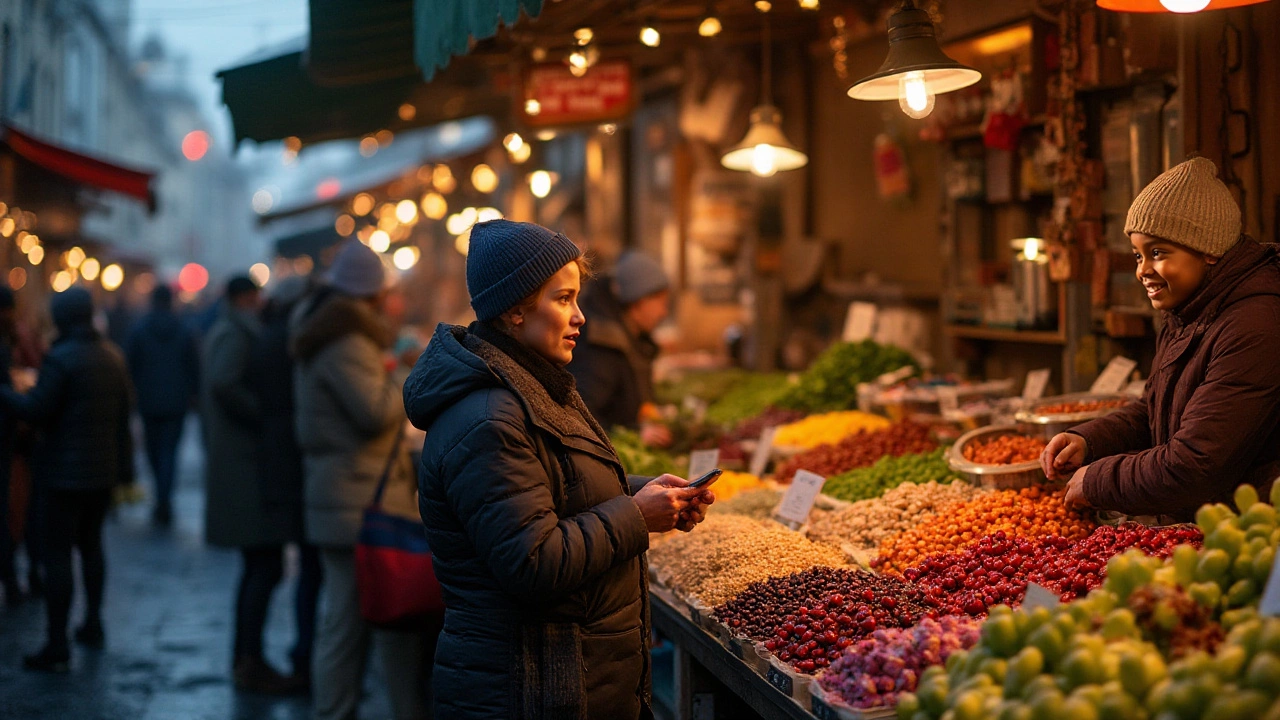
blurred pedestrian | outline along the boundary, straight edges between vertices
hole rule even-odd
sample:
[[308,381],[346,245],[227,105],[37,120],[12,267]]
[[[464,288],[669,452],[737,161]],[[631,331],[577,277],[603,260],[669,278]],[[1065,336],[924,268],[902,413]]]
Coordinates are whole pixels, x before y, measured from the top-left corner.
[[577,304],[581,278],[588,269],[577,246],[563,235],[533,224],[496,220],[474,226],[465,275],[477,321],[466,328],[441,324],[406,385],[404,402],[414,424],[428,432],[423,452],[420,508],[447,607],[433,674],[438,713],[447,718],[652,718],[648,591],[644,556],[651,532],[694,529],[715,497],[674,476],[628,479],[605,431],[584,404],[565,368],[573,356],[585,320]]
[[340,248],[324,287],[310,300],[297,324],[292,343],[296,362],[296,430],[304,454],[306,535],[320,548],[324,576],[320,622],[317,631],[313,669],[314,717],[318,720],[346,720],[355,718],[361,695],[370,640],[377,645],[385,673],[394,717],[398,720],[412,720],[428,716],[425,699],[430,661],[426,658],[422,633],[375,630],[360,615],[354,552],[364,510],[371,503],[383,469],[390,464],[390,474],[383,501],[383,509],[416,518],[415,481],[400,438],[405,417],[401,396],[403,375],[393,374],[389,354],[395,335],[383,320],[381,309],[385,296],[385,270],[379,255],[354,240]]
[[[294,596],[296,639],[290,654],[293,676],[299,687],[309,687],[317,602],[322,575],[318,549],[304,538],[302,510],[303,484],[302,452],[295,435],[294,364],[288,348],[290,316],[309,290],[306,277],[294,276],[277,282],[269,293],[262,314],[262,332],[250,355],[248,378],[261,406],[262,422],[259,436],[257,481],[269,520],[284,529],[287,541],[299,547],[299,575]],[[283,564],[283,552],[275,555]]]
[[[16,605],[24,597],[16,576],[14,535],[11,525],[15,518],[11,518],[10,495],[10,481],[16,421],[11,412],[3,411],[0,415],[0,585],[3,589],[6,606]],[[12,365],[15,336],[15,299],[12,290],[6,286],[0,286],[0,386],[12,388]]]
[[153,474],[155,495],[152,519],[157,526],[166,527],[172,522],[172,496],[177,466],[177,456],[186,416],[199,392],[199,352],[196,340],[173,311],[173,292],[167,285],[159,285],[152,291],[150,311],[131,329],[125,344],[125,354],[137,393],[137,404],[144,428],[146,453]]
[[590,411],[604,427],[641,428],[646,443],[659,446],[669,445],[672,437],[665,427],[642,417],[642,409],[653,404],[653,362],[659,352],[651,334],[669,315],[671,300],[667,275],[657,261],[639,251],[627,251],[619,258],[612,278],[604,277],[584,289],[582,309],[589,322],[585,325],[573,360],[567,367],[576,379],[579,392]]
[[250,278],[238,275],[228,282],[221,316],[204,339],[202,361],[201,421],[203,425],[206,456],[205,539],[212,545],[240,550],[244,567],[236,594],[233,657],[233,679],[238,690],[276,694],[294,692],[296,684],[270,666],[263,655],[263,635],[272,594],[282,577],[281,554],[289,532],[268,514],[259,481],[259,453],[263,427],[262,403],[249,380],[249,366],[253,347],[261,341],[262,329],[259,319],[260,290]]
[[33,481],[44,489],[47,638],[45,648],[23,660],[27,669],[64,673],[69,667],[68,622],[74,588],[72,550],[78,549],[86,604],[84,623],[75,631],[75,639],[86,647],[101,648],[106,641],[101,616],[106,569],[101,534],[114,487],[132,482],[134,469],[129,421],[132,400],[130,380],[121,351],[99,335],[92,325],[93,302],[88,290],[76,287],[52,296],[51,313],[59,335],[42,364],[39,380],[29,393],[21,394],[9,387],[0,387],[0,403],[19,417],[34,422],[40,432],[33,458]]

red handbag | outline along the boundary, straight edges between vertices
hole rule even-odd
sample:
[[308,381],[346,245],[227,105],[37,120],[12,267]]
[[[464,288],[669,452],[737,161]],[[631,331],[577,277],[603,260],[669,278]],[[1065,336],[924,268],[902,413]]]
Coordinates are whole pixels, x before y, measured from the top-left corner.
[[381,503],[392,468],[400,450],[402,434],[396,440],[381,477],[372,504],[365,510],[355,553],[358,592],[361,614],[369,623],[388,628],[412,626],[443,613],[444,605],[441,588],[435,576],[431,553],[421,521],[392,514],[383,510]]

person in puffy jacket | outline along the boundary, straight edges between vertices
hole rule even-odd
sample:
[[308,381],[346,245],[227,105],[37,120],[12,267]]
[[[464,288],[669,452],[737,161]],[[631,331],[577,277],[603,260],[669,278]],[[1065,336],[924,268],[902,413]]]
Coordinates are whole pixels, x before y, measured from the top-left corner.
[[644,556],[651,532],[693,529],[715,497],[670,474],[656,479],[628,478],[603,429],[586,408],[567,369],[585,320],[576,301],[585,267],[578,247],[563,235],[533,224],[496,220],[474,226],[465,274],[478,321],[466,328],[441,324],[407,381],[403,395],[410,420],[426,432],[419,481],[419,504],[447,610],[435,657],[434,690],[438,717],[556,719],[651,717],[648,591]]
[[68,622],[74,588],[72,551],[78,549],[86,601],[84,624],[75,631],[75,640],[91,648],[102,648],[106,640],[101,617],[106,568],[102,544],[102,527],[116,486],[132,483],[134,469],[129,422],[133,390],[121,351],[93,329],[93,297],[81,287],[54,294],[50,310],[59,335],[42,363],[37,384],[26,395],[0,385],[0,403],[17,417],[32,422],[40,433],[33,457],[33,481],[44,489],[45,520],[47,643],[41,651],[24,659],[26,669],[63,673],[69,669]]
[[167,527],[172,521],[172,497],[178,452],[186,416],[199,390],[199,351],[196,340],[173,310],[173,292],[168,286],[158,285],[151,294],[151,310],[132,329],[125,343],[125,355],[137,393],[137,408],[144,427],[146,452],[155,481],[155,503],[152,514],[153,523]]
[[1280,307],[1280,256],[1275,245],[1262,245],[1242,234],[1239,208],[1210,160],[1195,158],[1168,170],[1142,191],[1131,206],[1125,226],[1137,264],[1137,277],[1164,321],[1150,377],[1141,399],[1110,415],[1089,422],[1051,439],[1040,460],[1051,479],[1068,479],[1066,502],[1171,522],[1189,520],[1203,503],[1228,502],[1237,485],[1251,482],[1265,494],[1280,470]]

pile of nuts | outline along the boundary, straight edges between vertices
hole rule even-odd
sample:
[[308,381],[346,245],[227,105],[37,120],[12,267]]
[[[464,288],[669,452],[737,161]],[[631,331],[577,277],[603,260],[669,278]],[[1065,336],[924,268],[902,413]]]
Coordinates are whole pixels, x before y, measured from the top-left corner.
[[780,464],[774,476],[779,482],[790,483],[796,471],[803,469],[827,477],[837,475],[853,469],[870,466],[883,457],[932,452],[938,445],[931,439],[927,426],[903,421],[880,430],[858,433],[833,444],[821,445],[809,451],[795,456]]
[[873,550],[888,536],[905,531],[928,521],[926,516],[932,513],[945,512],[947,507],[955,503],[973,499],[990,491],[962,482],[948,483],[928,482],[920,485],[907,483],[889,491],[879,498],[859,501],[846,508],[810,520],[808,534],[811,539],[838,547],[846,544],[857,550]]
[[1060,403],[1040,406],[1035,408],[1034,412],[1039,415],[1075,414],[1122,407],[1132,401],[1125,399],[1116,398],[1085,401],[1080,401]]
[[754,582],[807,569],[816,565],[845,566],[844,557],[838,550],[816,543],[771,521],[763,521],[732,514],[711,514],[694,532],[677,534],[653,545],[648,554],[650,562],[661,573],[669,573],[665,581],[676,593],[709,606],[718,605],[738,595]]
[[758,519],[766,519],[770,517],[782,499],[782,493],[777,490],[766,488],[741,491],[726,500],[721,500],[718,489],[716,502],[708,509],[714,514],[733,514],[746,516]]
[[883,572],[900,572],[931,555],[957,552],[979,541],[982,537],[1002,531],[1013,537],[1036,537],[1055,534],[1073,541],[1087,536],[1096,524],[1077,511],[1068,509],[1062,502],[1064,490],[1052,491],[1033,486],[1025,489],[996,491],[959,504],[909,530],[889,537],[880,545],[878,555],[871,565]]
[[1006,465],[1030,462],[1038,460],[1047,443],[1042,439],[1012,434],[995,437],[990,439],[971,442],[963,448],[963,457],[973,463],[987,465]]

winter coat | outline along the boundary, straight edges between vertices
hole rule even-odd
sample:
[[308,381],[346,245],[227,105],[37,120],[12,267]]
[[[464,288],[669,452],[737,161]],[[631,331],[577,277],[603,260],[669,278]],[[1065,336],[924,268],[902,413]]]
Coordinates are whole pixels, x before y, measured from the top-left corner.
[[1121,410],[1071,430],[1086,439],[1090,462],[1082,488],[1088,501],[1096,507],[1136,515],[1164,515],[1176,520],[1189,520],[1201,504],[1228,500],[1237,485],[1248,481],[1265,491],[1280,471],[1280,297],[1280,258],[1274,245],[1261,245],[1245,237],[1213,267],[1203,287],[1177,312],[1166,313],[1151,374],[1142,398]]
[[567,404],[559,404],[524,365],[467,329],[442,324],[405,385],[405,403],[412,423],[426,431],[420,478],[420,507],[447,609],[437,649],[433,683],[439,718],[633,718],[650,716],[648,593],[644,553],[649,544],[645,520],[629,494],[627,478],[607,439],[572,389]]
[[63,490],[101,490],[132,482],[134,478],[132,443],[129,422],[132,400],[132,387],[121,351],[86,324],[63,331],[44,358],[36,386],[25,394],[19,394],[10,386],[0,387],[0,402],[17,417],[31,422],[38,433],[33,455],[33,478],[48,488]]
[[141,319],[129,334],[125,344],[125,355],[137,394],[137,406],[139,414],[148,418],[182,418],[190,408],[192,399],[199,393],[199,352],[195,338],[176,315],[170,311],[153,311]]
[[394,448],[396,453],[382,506],[390,512],[416,518],[415,485],[411,464],[400,440],[405,417],[401,396],[402,382],[388,371],[383,358],[394,337],[368,303],[339,294],[329,294],[299,320],[292,341],[295,364],[295,428],[304,459],[304,508],[305,530],[308,541],[325,547],[352,548],[357,540],[363,512],[372,501],[378,482]]
[[203,343],[200,411],[206,454],[206,487],[205,532],[207,542],[218,547],[239,548],[284,544],[288,538],[286,531],[268,516],[258,480],[258,451],[262,425],[261,403],[249,382],[248,370],[251,353],[261,334],[261,327],[255,316],[229,307],[211,328]]
[[603,426],[610,428],[617,426],[636,428],[639,423],[639,414],[643,404],[653,402],[653,362],[659,351],[649,334],[630,331],[622,320],[622,310],[615,299],[600,296],[608,290],[596,287],[595,300],[584,299],[584,311],[588,322],[582,327],[580,340],[568,369],[576,378],[578,390],[590,411]]
[[264,314],[261,335],[251,349],[247,372],[247,382],[257,398],[261,412],[261,427],[258,437],[257,460],[257,480],[265,511],[273,523],[281,525],[291,543],[303,540],[302,500],[303,488],[303,459],[295,431],[294,392],[294,364],[289,349],[289,306],[271,308]]

